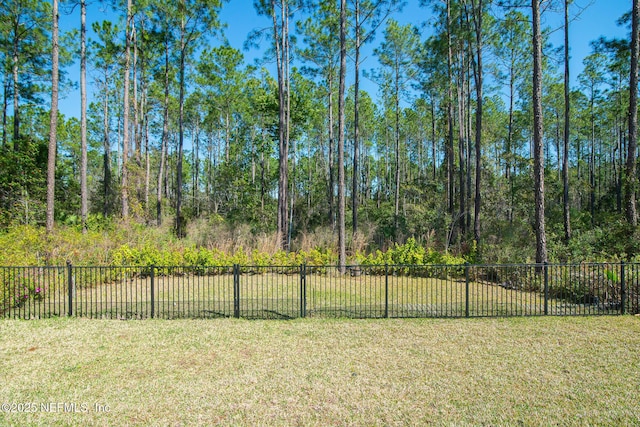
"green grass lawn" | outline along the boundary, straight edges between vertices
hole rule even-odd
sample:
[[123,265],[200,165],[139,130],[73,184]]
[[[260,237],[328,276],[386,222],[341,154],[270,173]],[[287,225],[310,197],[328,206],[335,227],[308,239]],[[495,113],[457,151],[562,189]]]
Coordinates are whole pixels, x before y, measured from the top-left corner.
[[0,320],[0,399],[4,412],[0,412],[0,425],[347,425],[640,425],[640,318],[632,316],[605,317],[478,319],[407,319],[365,320],[299,319],[291,321],[207,320],[160,320],[128,321],[55,318],[35,321]]

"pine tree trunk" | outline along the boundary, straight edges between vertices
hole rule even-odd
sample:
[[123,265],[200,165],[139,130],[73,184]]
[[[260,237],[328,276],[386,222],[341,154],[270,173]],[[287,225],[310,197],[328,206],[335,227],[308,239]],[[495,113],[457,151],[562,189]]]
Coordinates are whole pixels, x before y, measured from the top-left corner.
[[[468,164],[466,164],[466,157],[465,153],[466,149],[465,132],[465,113],[466,85],[464,67],[461,65],[458,75],[457,93],[458,99],[458,163],[458,181],[459,189],[458,198],[459,202],[458,213],[458,225],[460,233],[458,237],[464,239],[466,234],[466,220],[465,216],[466,212],[465,176],[468,171]],[[462,57],[460,62],[463,62]]]
[[80,76],[81,96],[81,153],[80,178],[81,190],[81,217],[83,234],[87,232],[88,200],[87,177],[87,105],[86,82],[86,4],[85,0],[81,0],[81,72]]
[[510,225],[513,221],[514,199],[514,183],[511,174],[512,165],[511,161],[512,157],[512,151],[514,128],[514,110],[515,86],[514,69],[513,64],[511,64],[510,75],[510,84],[509,108],[508,131],[506,145],[505,177],[509,188],[508,219]]
[[47,174],[47,189],[46,222],[46,229],[47,233],[52,233],[54,225],[55,184],[56,155],[57,147],[57,128],[58,106],[59,66],[58,24],[58,0],[53,0],[52,23],[52,84],[51,95],[50,128],[48,151]]
[[637,136],[637,99],[638,77],[639,35],[638,37],[640,14],[640,0],[633,0],[632,19],[631,67],[630,72],[629,122],[629,140],[627,148],[626,173],[626,207],[627,221],[634,229],[637,225],[636,196],[637,187],[636,166]]
[[354,131],[353,150],[352,185],[352,235],[356,237],[358,226],[358,195],[359,197],[358,180],[359,146],[359,135],[360,131],[359,126],[359,74],[360,46],[361,42],[360,37],[360,21],[359,0],[354,0],[355,11],[354,12],[355,25],[354,29],[355,33],[355,50],[354,71],[355,76],[354,85]]
[[8,109],[8,96],[10,85],[10,80],[6,78],[3,87],[3,96],[2,119],[2,148],[7,148],[7,123],[8,119],[7,115]]
[[161,146],[160,161],[156,191],[156,218],[158,227],[162,224],[162,203],[164,175],[165,171],[168,147],[169,105],[169,41],[165,39],[165,47],[164,88],[163,115],[163,125]]
[[431,101],[430,105],[431,109],[431,134],[432,142],[431,146],[432,152],[432,179],[435,181],[437,177],[437,164],[436,159],[437,154],[436,143],[437,127],[436,110],[435,101],[433,96],[431,96]]
[[346,262],[345,203],[345,178],[344,155],[345,133],[345,91],[346,69],[346,0],[341,0],[340,7],[340,75],[339,79],[338,118],[338,212],[338,226],[339,260],[340,272],[344,275]]
[[20,95],[19,76],[19,45],[18,47],[19,40],[17,34],[19,30],[15,27],[14,32],[15,36],[13,42],[12,74],[13,80],[13,139],[14,151],[19,151],[20,133],[20,118],[19,99]]
[[127,12],[125,50],[125,59],[123,89],[124,94],[123,103],[123,126],[122,161],[121,184],[122,219],[127,220],[129,216],[128,172],[129,138],[129,106],[130,64],[131,60],[130,55],[131,35],[130,31],[132,18],[132,0],[127,0]]
[[394,136],[394,234],[397,240],[399,233],[399,210],[400,188],[400,107],[399,103],[400,93],[400,88],[399,84],[400,76],[400,71],[396,58],[395,79],[395,113]]
[[289,124],[288,115],[288,86],[287,82],[288,78],[288,51],[287,53],[288,43],[285,41],[288,39],[287,24],[288,7],[286,0],[281,0],[280,32],[277,20],[275,0],[271,0],[274,37],[274,44],[276,51],[278,86],[279,114],[278,130],[279,148],[278,206],[277,213],[277,223],[276,244],[279,248],[288,249],[288,172],[288,128]]
[[144,195],[145,211],[149,216],[149,212],[150,206],[149,204],[150,194],[151,164],[149,142],[149,128],[148,111],[145,114],[145,164],[145,191]]
[[534,181],[535,203],[535,223],[536,245],[536,263],[543,263],[547,261],[547,252],[545,226],[544,170],[543,129],[542,100],[542,92],[541,88],[542,78],[542,50],[541,41],[539,0],[532,0],[533,30],[533,88],[534,138],[533,142],[534,148]]
[[454,158],[453,115],[453,102],[452,79],[452,62],[451,19],[450,0],[446,0],[447,16],[447,73],[448,77],[447,92],[447,130],[446,159],[447,169],[448,211],[453,217],[454,211]]
[[[141,139],[140,116],[140,108],[138,92],[138,48],[137,33],[135,21],[132,21],[132,43],[133,51],[132,74],[133,81],[132,84],[132,90],[133,100],[132,104],[133,108],[133,121],[132,128],[134,132],[133,137],[133,149],[135,158],[136,166],[141,166]],[[136,192],[139,192],[140,176],[138,171],[136,171],[135,178]]]
[[329,126],[328,132],[329,136],[328,143],[328,219],[332,229],[335,229],[334,196],[334,143],[335,137],[334,133],[333,108],[333,81],[331,75],[328,82],[328,128]]
[[104,152],[103,157],[103,178],[104,182],[103,193],[104,198],[103,203],[103,214],[105,218],[110,215],[111,211],[111,148],[109,133],[109,81],[107,68],[105,68],[104,100],[103,105],[103,148]]
[[564,121],[563,152],[562,170],[563,192],[563,208],[564,238],[567,243],[571,238],[570,206],[569,203],[569,168],[568,164],[569,150],[570,126],[570,90],[569,45],[569,21],[568,8],[569,0],[565,0],[564,9],[564,64],[565,68],[564,79]]
[[474,226],[474,240],[479,246],[481,235],[480,219],[481,203],[482,158],[483,109],[483,40],[482,36],[483,16],[483,0],[478,0],[478,5],[476,9],[474,1],[474,13],[476,33],[476,52],[477,56],[476,63],[477,69],[475,74],[476,78],[475,84],[476,88],[476,100],[477,104],[475,122],[476,126],[475,143],[475,181]]
[[180,48],[179,79],[179,106],[178,129],[178,148],[176,170],[176,206],[175,229],[176,236],[180,238],[185,236],[184,223],[182,212],[182,203],[183,179],[182,174],[183,170],[184,144],[184,110],[186,62],[185,19],[183,16],[181,23]]

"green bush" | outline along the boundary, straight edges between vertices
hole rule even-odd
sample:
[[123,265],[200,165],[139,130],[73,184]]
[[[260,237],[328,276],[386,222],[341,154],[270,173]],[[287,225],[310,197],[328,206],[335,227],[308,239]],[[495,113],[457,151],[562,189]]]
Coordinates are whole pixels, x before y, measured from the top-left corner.
[[[359,265],[366,266],[374,266],[370,271],[373,274],[384,274],[385,270],[385,266],[395,266],[394,271],[397,274],[416,274],[428,276],[432,276],[438,272],[454,276],[459,276],[464,275],[464,265],[467,261],[462,257],[454,256],[448,253],[440,253],[430,248],[426,249],[422,246],[417,244],[415,238],[409,238],[406,243],[401,245],[397,244],[385,251],[377,250],[375,253],[365,254],[360,253],[356,254],[356,261]],[[443,269],[427,268],[434,265],[441,266],[454,266],[454,268]],[[411,269],[405,266],[427,266],[418,270]]]
[[11,266],[23,266],[40,265],[44,264],[46,257],[46,244],[47,240],[44,228],[24,225],[13,227],[4,233],[0,233],[0,247],[2,247],[2,251],[0,251],[0,265]]
[[406,243],[402,245],[395,244],[394,249],[391,249],[391,258],[394,264],[399,265],[421,265],[424,263],[424,259],[426,252],[424,247],[417,244],[417,243],[414,237],[408,239]]
[[619,290],[620,288],[618,272],[613,269],[606,269],[603,271],[599,269],[590,269],[587,264],[577,272],[573,271],[570,275],[568,269],[562,269],[562,273],[550,278],[550,286],[549,295],[553,298],[563,299],[572,303],[583,304],[617,304],[620,300]]
[[338,263],[338,256],[333,250],[329,249],[317,249],[315,248],[308,251],[301,251],[300,253],[303,263],[312,266],[318,267],[322,267],[330,265],[334,265]]
[[112,265],[119,266],[143,267],[143,274],[149,274],[147,267],[154,266],[158,267],[157,274],[165,274],[164,269],[159,267],[177,266],[194,267],[193,271],[197,274],[211,274],[211,267],[229,267],[233,265],[238,265],[262,267],[270,267],[274,266],[298,269],[301,264],[306,264],[316,267],[323,267],[335,263],[337,258],[336,254],[330,250],[313,249],[309,251],[289,252],[281,250],[271,255],[254,250],[250,254],[241,247],[232,254],[226,253],[218,249],[209,249],[202,247],[189,246],[183,249],[168,249],[162,250],[147,243],[139,248],[124,244],[112,252]]
[[[207,245],[202,245],[188,239],[177,239],[166,230],[134,223],[130,224],[111,222],[96,216],[90,218],[90,229],[84,234],[79,225],[59,226],[50,234],[46,234],[43,227],[23,226],[13,227],[0,234],[0,244],[4,249],[0,254],[0,265],[27,265],[34,266],[55,265],[64,266],[68,260],[75,266],[122,266],[131,267],[135,270],[115,270],[100,276],[99,281],[106,282],[122,279],[123,275],[149,275],[151,266],[156,267],[155,273],[161,275],[175,273],[167,267],[189,267],[194,274],[216,274],[217,267],[229,267],[235,264],[260,267],[283,267],[288,271],[297,271],[302,264],[306,264],[316,272],[325,272],[327,266],[337,265],[338,257],[334,249],[326,245],[319,247],[305,246],[310,249],[288,252],[282,250],[271,252],[269,246],[262,245],[266,250],[246,249],[240,244],[227,245],[225,250]],[[410,237],[405,244],[395,244],[386,251],[379,250],[369,253],[358,252],[346,263],[373,267],[372,274],[384,274],[384,265],[404,266],[441,264],[450,265],[460,265],[465,262],[464,258],[426,248]],[[397,267],[395,274],[424,274],[411,272],[407,267]]]

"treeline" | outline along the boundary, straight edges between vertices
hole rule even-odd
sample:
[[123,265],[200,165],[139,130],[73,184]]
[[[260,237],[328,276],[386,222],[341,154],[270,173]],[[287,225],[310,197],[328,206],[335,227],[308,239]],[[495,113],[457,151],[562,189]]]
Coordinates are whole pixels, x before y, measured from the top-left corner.
[[[272,235],[274,249],[294,250],[313,233],[329,233],[340,263],[365,248],[372,251],[414,238],[421,245],[487,262],[631,258],[639,252],[636,205],[638,0],[618,24],[629,29],[627,39],[595,39],[582,71],[574,78],[568,60],[570,25],[581,8],[568,0],[530,3],[483,0],[426,1],[422,10],[433,18],[424,32],[394,19],[404,6],[396,0],[259,1],[253,4],[265,25],[249,34],[246,42],[264,50],[264,65],[247,65],[241,50],[228,44],[218,15],[225,5],[215,0],[110,2],[9,0],[0,5],[0,54],[3,88],[2,145],[0,152],[0,227],[4,230],[20,225],[64,225],[93,230],[112,227],[114,219],[157,227],[170,222],[177,237],[184,238],[210,224],[249,228],[251,233]],[[63,94],[78,83],[81,88],[81,118],[50,115],[59,89]],[[540,16],[557,15],[566,41],[560,48],[550,43],[550,28],[540,27]],[[377,37],[382,40],[373,50],[378,66],[363,70],[363,49]],[[361,89],[363,77],[375,81],[380,92],[373,94]],[[85,20],[108,9],[111,20]],[[58,39],[57,18],[65,22]]]

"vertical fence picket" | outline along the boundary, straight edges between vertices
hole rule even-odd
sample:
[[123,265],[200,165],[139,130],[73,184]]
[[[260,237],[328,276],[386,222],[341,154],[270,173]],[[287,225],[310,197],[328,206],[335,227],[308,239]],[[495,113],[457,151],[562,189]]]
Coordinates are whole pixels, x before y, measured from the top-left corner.
[[67,283],[68,287],[67,292],[68,290],[68,316],[71,317],[73,316],[73,276],[72,265],[70,261],[67,261]]
[[240,315],[240,301],[239,276],[238,266],[234,264],[233,268],[234,302],[234,317],[239,319]]
[[625,265],[624,261],[620,261],[620,269],[621,273],[620,278],[620,312],[623,316],[625,313],[626,297],[626,293],[625,270]]
[[469,304],[469,285],[470,287],[469,280],[470,280],[469,275],[469,265],[467,262],[465,265],[465,317],[470,317]]
[[153,320],[155,313],[155,268],[152,264],[150,274],[150,316]]
[[545,260],[544,265],[544,315],[548,315],[549,313],[548,307],[549,299],[549,265]]
[[385,264],[385,314],[385,318],[389,318],[389,272],[388,265]]
[[301,264],[300,269],[300,317],[305,319],[306,315],[306,264]]

